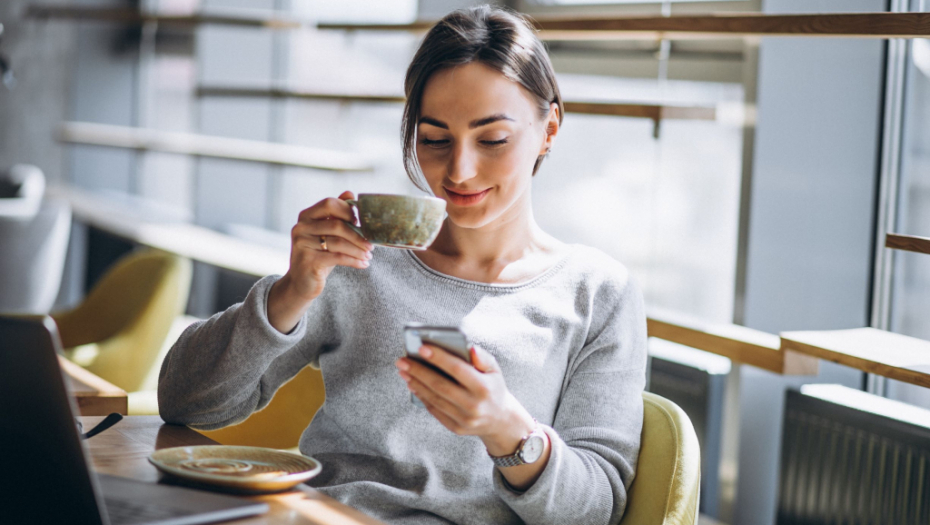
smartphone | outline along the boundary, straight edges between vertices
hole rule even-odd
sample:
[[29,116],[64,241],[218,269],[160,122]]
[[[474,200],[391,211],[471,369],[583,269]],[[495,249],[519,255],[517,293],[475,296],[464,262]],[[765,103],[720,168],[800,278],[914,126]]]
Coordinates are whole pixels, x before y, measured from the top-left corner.
[[[454,355],[471,364],[471,355],[470,351],[471,345],[465,335],[458,327],[442,326],[432,326],[419,323],[407,323],[404,328],[404,338],[407,357],[420,362],[453,381],[455,380],[439,369],[424,360],[419,354],[419,348],[424,344],[430,344],[444,349]],[[411,393],[411,400],[415,405],[423,406],[419,399]]]

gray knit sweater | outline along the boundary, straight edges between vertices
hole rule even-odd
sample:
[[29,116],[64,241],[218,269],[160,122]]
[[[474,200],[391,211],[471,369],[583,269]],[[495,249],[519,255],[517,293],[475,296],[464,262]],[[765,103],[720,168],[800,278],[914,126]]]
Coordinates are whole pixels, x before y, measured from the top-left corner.
[[[646,326],[641,295],[624,266],[596,249],[575,245],[558,264],[533,280],[517,285],[493,285],[463,280],[433,271],[410,252],[378,247],[367,270],[336,267],[323,290],[294,330],[285,336],[269,324],[266,311],[267,294],[277,276],[262,278],[241,303],[187,329],[172,348],[161,369],[158,394],[161,416],[166,422],[213,429],[237,423],[268,404],[277,389],[308,364],[321,369],[326,387],[326,401],[300,439],[300,451],[321,461],[324,470],[308,484],[341,501],[392,524],[616,524],[623,513],[638,457],[643,413],[641,394],[645,384]],[[454,435],[422,408],[415,406],[393,363],[403,355],[402,327],[408,322],[461,326],[472,342],[496,356],[509,390],[544,427],[552,443],[550,459],[539,479],[523,494],[509,490],[478,437]]]

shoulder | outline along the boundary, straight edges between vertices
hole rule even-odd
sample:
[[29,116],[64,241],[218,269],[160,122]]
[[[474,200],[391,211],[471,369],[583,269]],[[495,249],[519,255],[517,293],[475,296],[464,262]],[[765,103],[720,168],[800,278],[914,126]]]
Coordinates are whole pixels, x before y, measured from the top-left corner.
[[626,266],[601,250],[585,246],[576,246],[569,270],[577,274],[576,305],[586,327],[583,346],[579,348],[571,362],[570,369],[572,374],[579,371],[607,371],[642,370],[645,365],[647,325],[643,297],[634,277]]
[[635,280],[627,267],[621,262],[597,248],[576,244],[569,247],[570,253],[566,259],[564,271],[576,282],[577,286],[599,295],[614,295],[639,294],[638,287]]

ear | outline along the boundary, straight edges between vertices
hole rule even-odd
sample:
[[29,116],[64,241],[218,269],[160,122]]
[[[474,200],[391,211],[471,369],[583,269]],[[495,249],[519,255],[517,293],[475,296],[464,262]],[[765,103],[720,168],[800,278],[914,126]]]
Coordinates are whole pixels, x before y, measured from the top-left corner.
[[545,139],[540,150],[539,155],[546,155],[552,147],[554,143],[554,140],[560,128],[559,117],[559,108],[557,103],[550,103],[550,109],[545,121]]

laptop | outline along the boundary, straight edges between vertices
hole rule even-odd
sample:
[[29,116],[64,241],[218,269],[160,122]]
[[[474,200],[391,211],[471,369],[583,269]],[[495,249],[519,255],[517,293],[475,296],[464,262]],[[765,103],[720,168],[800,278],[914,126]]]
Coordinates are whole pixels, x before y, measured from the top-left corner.
[[[4,524],[82,524],[105,525],[138,524],[176,525],[208,523],[256,515],[268,511],[268,504],[189,488],[146,482],[94,473],[76,424],[74,402],[66,389],[65,380],[58,361],[61,345],[55,322],[49,316],[0,316],[0,503],[0,521]],[[90,439],[106,439],[100,436]]]

